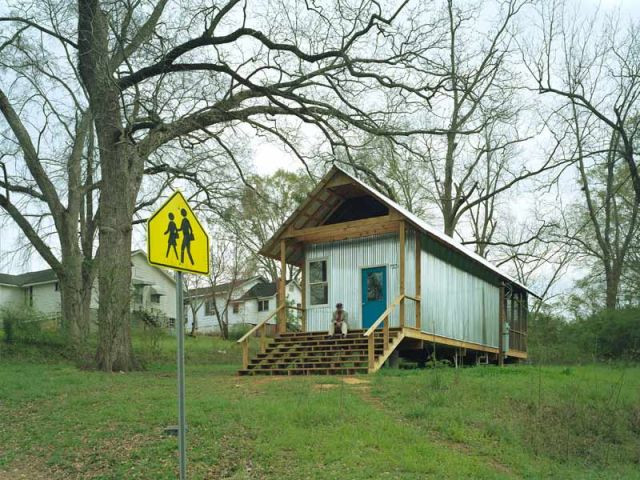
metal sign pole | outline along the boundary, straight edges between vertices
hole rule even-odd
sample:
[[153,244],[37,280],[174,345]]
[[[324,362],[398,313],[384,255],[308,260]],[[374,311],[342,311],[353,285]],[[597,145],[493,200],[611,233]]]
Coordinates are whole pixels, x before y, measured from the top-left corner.
[[176,306],[177,340],[177,357],[178,403],[178,432],[180,480],[186,480],[186,438],[185,391],[184,345],[184,315],[183,310],[184,306],[183,299],[183,272],[177,271],[175,275],[176,279]]

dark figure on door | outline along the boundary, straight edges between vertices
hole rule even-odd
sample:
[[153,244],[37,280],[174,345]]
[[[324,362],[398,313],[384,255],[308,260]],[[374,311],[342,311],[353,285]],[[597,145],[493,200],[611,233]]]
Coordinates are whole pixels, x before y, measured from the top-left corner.
[[168,214],[169,219],[169,223],[167,229],[164,233],[165,235],[169,234],[168,240],[168,244],[166,254],[165,256],[166,258],[169,254],[172,247],[177,261],[178,257],[177,248],[177,240],[179,237],[179,231],[174,220],[174,216],[173,212]]
[[184,264],[184,255],[186,250],[190,261],[193,266],[194,262],[190,250],[190,244],[194,239],[193,232],[189,221],[186,217],[188,212],[184,209],[181,209],[181,214],[183,218],[181,224],[180,230],[182,233],[181,256],[180,262]]

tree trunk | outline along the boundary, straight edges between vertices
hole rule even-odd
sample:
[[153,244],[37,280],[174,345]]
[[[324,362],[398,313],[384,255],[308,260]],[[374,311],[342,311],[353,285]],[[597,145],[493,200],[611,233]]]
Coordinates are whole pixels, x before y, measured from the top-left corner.
[[[127,203],[129,195],[127,181],[113,181],[112,175],[104,173],[108,167],[103,169],[103,185],[101,191],[101,206],[99,238],[101,248],[98,273],[99,293],[98,324],[99,330],[96,362],[99,369],[106,371],[128,371],[137,369],[139,365],[134,356],[131,339],[130,318],[131,282],[131,215]],[[104,156],[101,161],[105,166],[114,163],[105,162]]]
[[78,346],[84,345],[89,335],[90,324],[89,311],[91,296],[92,283],[84,283],[81,271],[81,267],[77,264],[82,262],[82,258],[74,259],[70,261],[63,261],[64,274],[59,280],[59,285],[61,300],[61,310],[63,321],[63,327],[69,336],[72,342]]
[[620,280],[620,273],[616,268],[611,268],[605,270],[606,290],[606,309],[615,309],[617,306],[617,302]]
[[441,208],[443,216],[444,232],[448,236],[453,237],[456,225],[455,222],[456,213],[454,209],[453,186],[453,173],[455,142],[455,135],[450,132],[447,136],[447,148],[445,160],[445,166],[443,192],[441,199]]
[[136,197],[140,186],[143,164],[137,154],[131,139],[123,126],[120,92],[111,72],[110,59],[108,18],[97,0],[78,0],[78,48],[79,68],[83,82],[89,93],[99,151],[101,174],[99,228],[100,253],[98,260],[99,301],[98,314],[98,346],[96,354],[96,363],[98,368],[105,371],[129,371],[139,368],[132,349],[130,321],[131,281],[131,251],[132,219]]
[[[99,306],[98,311],[99,341],[97,353],[97,365],[99,369],[107,371],[128,371],[138,369],[139,365],[134,356],[131,339],[130,314],[131,288],[131,260],[132,220],[135,198],[140,183],[136,183],[132,189],[130,162],[137,161],[127,141],[111,141],[120,138],[121,132],[110,125],[102,125],[98,136],[101,147],[101,162],[102,182],[100,204],[99,230],[100,256],[98,260]],[[114,98],[114,105],[118,101]]]
[[197,332],[198,327],[197,320],[197,312],[192,310],[192,319],[191,336],[195,336]]
[[86,347],[89,334],[89,323],[88,304],[90,303],[92,283],[83,277],[84,256],[78,245],[78,218],[74,215],[65,215],[64,219],[59,222],[59,237],[61,248],[61,271],[57,272],[59,290],[60,294],[62,322],[62,326],[71,347],[75,354],[80,354]]

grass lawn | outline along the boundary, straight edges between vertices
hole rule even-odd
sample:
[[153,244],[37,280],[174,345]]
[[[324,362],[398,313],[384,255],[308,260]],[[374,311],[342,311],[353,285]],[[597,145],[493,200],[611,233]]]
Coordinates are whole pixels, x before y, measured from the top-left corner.
[[[469,368],[404,371],[390,370],[362,377],[236,377],[241,355],[235,344],[203,337],[187,340],[188,478],[280,479],[465,478],[640,478],[640,368],[623,366]],[[177,438],[163,435],[163,428],[177,423],[176,388],[172,338],[163,338],[143,373],[109,374],[81,370],[63,361],[45,363],[33,355],[21,356],[3,346],[0,352],[0,479],[174,479],[177,475]]]

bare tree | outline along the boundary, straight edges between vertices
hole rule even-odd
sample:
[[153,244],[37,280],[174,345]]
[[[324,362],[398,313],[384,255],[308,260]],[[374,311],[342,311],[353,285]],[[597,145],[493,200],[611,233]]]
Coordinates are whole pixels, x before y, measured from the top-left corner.
[[[347,130],[355,128],[378,134],[398,133],[384,127],[387,116],[397,110],[394,104],[399,98],[428,98],[433,89],[409,74],[409,65],[419,47],[415,40],[425,31],[406,10],[406,1],[384,11],[378,2],[372,0],[342,3],[331,9],[308,2],[269,2],[249,9],[238,0],[208,6],[165,0],[132,2],[123,1],[78,0],[77,9],[59,0],[15,3],[13,16],[1,19],[15,27],[6,40],[15,47],[29,35],[37,41],[43,36],[57,40],[56,48],[42,43],[51,59],[55,50],[63,53],[56,58],[65,65],[64,76],[80,99],[70,108],[71,116],[79,119],[86,110],[97,143],[100,181],[87,189],[99,188],[98,227],[100,248],[98,276],[99,284],[99,337],[96,361],[101,370],[128,370],[137,367],[131,344],[129,321],[130,253],[132,224],[142,183],[150,166],[156,174],[176,167],[153,162],[159,149],[182,142],[193,145],[211,142],[225,152],[233,164],[236,159],[227,141],[242,124],[261,131],[297,152],[295,144],[283,133],[282,124],[302,123],[314,126],[336,149],[348,146]],[[16,128],[15,136],[32,140],[19,142],[23,156],[37,168],[32,158],[33,133]],[[365,93],[380,88],[389,92],[382,107]],[[11,124],[15,124],[11,101],[5,96],[3,111]],[[44,174],[39,190],[55,190],[44,180],[50,177]],[[432,129],[413,129],[402,133],[430,133]],[[55,197],[50,198],[49,210],[57,208]],[[58,221],[55,229],[64,229]]]
[[205,304],[206,300],[202,294],[205,287],[208,283],[207,279],[201,275],[192,275],[188,274],[183,276],[185,289],[185,298],[188,304],[191,314],[192,322],[190,336],[196,336],[198,329],[198,313]]
[[[503,195],[522,183],[563,165],[554,155],[546,154],[522,163],[518,149],[540,134],[545,123],[534,124],[538,116],[520,93],[520,75],[514,64],[518,57],[514,34],[519,19],[530,2],[523,0],[506,0],[471,6],[467,3],[445,0],[432,6],[434,41],[414,63],[421,76],[443,86],[424,103],[423,122],[442,126],[442,131],[395,140],[395,151],[402,156],[407,174],[398,182],[391,178],[358,164],[352,166],[393,198],[411,206],[414,211],[425,211],[434,204],[438,209],[444,232],[453,237],[455,233],[467,238],[466,231],[457,231],[460,222],[468,217],[478,240],[478,249],[482,251],[492,235],[496,197]],[[416,179],[424,180],[425,188],[420,192],[416,186]],[[479,32],[476,26],[481,21],[487,25]],[[555,138],[556,146],[563,139]],[[393,156],[387,162],[393,164]]]
[[[55,58],[47,58],[34,36],[28,34],[33,30],[65,45],[65,37],[31,22],[20,20],[18,29],[10,35],[3,35],[0,47],[0,66],[6,71],[3,75],[5,82],[0,88],[0,110],[6,129],[0,133],[3,151],[2,158],[5,175],[0,180],[0,185],[5,193],[0,195],[0,206],[12,219],[33,247],[55,272],[60,286],[62,318],[67,335],[75,349],[83,348],[89,329],[91,291],[95,270],[93,263],[95,234],[97,227],[97,210],[95,205],[94,178],[96,163],[91,116],[81,99],[82,93],[59,69]],[[9,91],[16,97],[12,102],[9,98]],[[64,102],[57,101],[63,96]]]
[[247,273],[243,268],[242,259],[242,249],[240,249],[236,240],[223,239],[219,239],[216,243],[211,256],[211,272],[208,279],[211,295],[210,300],[212,308],[218,322],[220,334],[226,340],[229,336],[228,310],[232,302],[237,296],[237,287],[238,281],[243,275]]
[[[247,253],[247,257],[243,261],[255,265],[255,271],[263,273],[274,282],[279,276],[279,262],[259,255],[258,252],[290,215],[304,200],[313,187],[313,179],[305,173],[297,173],[278,170],[271,175],[263,177],[256,175],[247,177],[251,187],[245,187],[239,194],[237,201],[233,203],[225,214],[222,223],[230,228]],[[289,266],[288,278],[292,278],[297,272],[297,268]]]
[[640,122],[639,102],[640,96],[640,53],[638,46],[640,39],[640,24],[632,21],[626,22],[616,14],[605,16],[598,10],[590,17],[585,17],[580,10],[580,5],[562,1],[543,3],[541,15],[542,25],[541,46],[525,48],[525,64],[535,79],[539,93],[560,98],[577,110],[578,116],[588,115],[594,127],[604,131],[611,142],[608,148],[616,152],[611,157],[612,161],[619,159],[624,161],[634,189],[636,202],[640,204],[640,174],[637,163],[635,142]]
[[620,283],[625,266],[625,261],[638,227],[638,191],[629,198],[628,189],[637,190],[637,169],[634,158],[633,143],[638,126],[640,79],[636,73],[640,67],[640,58],[637,46],[638,28],[632,25],[621,35],[613,17],[601,22],[599,11],[589,18],[570,11],[562,1],[558,6],[543,11],[544,36],[537,52],[532,48],[525,49],[528,69],[534,75],[540,94],[551,94],[560,101],[554,108],[558,123],[568,134],[564,148],[572,151],[584,207],[575,206],[573,219],[567,220],[567,239],[579,248],[584,258],[594,259],[605,283],[605,304],[607,308],[616,308]]

